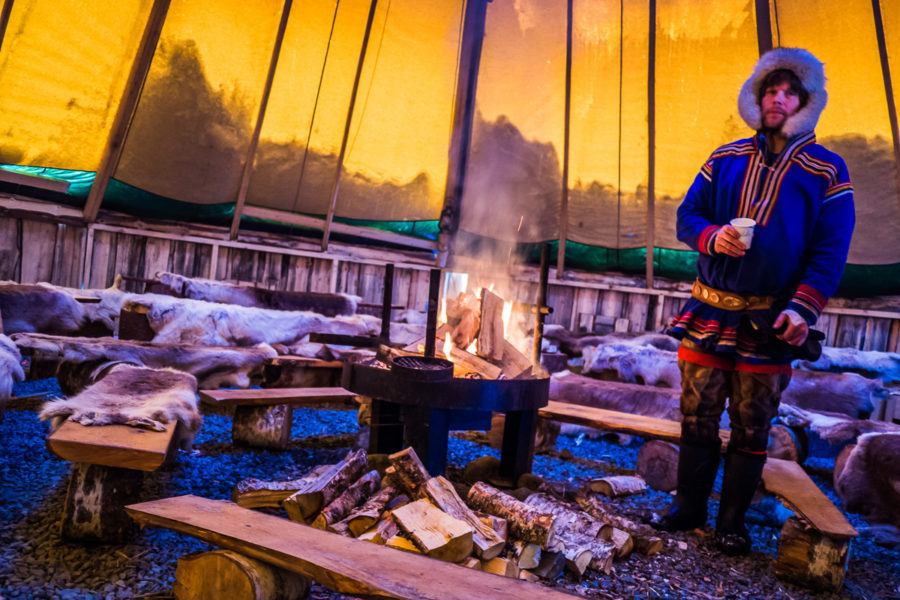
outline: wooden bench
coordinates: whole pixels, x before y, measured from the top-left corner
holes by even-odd
[[[480,597],[495,600],[545,599],[550,600],[572,600],[573,596],[534,583],[503,577],[430,558],[334,534],[275,516],[240,507],[230,501],[205,499],[193,496],[182,496],[127,506],[126,511],[140,524],[168,528],[298,574],[304,575],[337,592],[353,596],[399,599],[440,598],[444,600],[469,600]]]
[[[303,387],[293,388],[231,389],[201,390],[199,396],[202,403],[209,406],[234,409],[232,432],[233,443],[256,447],[282,449],[286,447],[290,438],[293,406],[301,406],[313,408],[339,408],[348,409],[357,407],[356,394],[343,388],[335,387]]]
[[[797,462],[768,457],[763,472],[763,483],[767,491],[781,499],[800,519],[792,518],[784,525],[779,543],[779,555],[775,572],[781,577],[818,589],[837,589],[841,587],[849,551],[850,540],[858,534],[844,516],[815,484]],[[551,401],[538,414],[544,418],[677,443],[680,439],[681,423],[674,421],[555,401]],[[729,440],[730,432],[721,429],[719,435],[725,445]]]
[[[135,501],[142,486],[144,472],[154,472],[172,459],[179,436],[180,423],[166,425],[166,431],[159,432],[122,425],[86,426],[67,420],[46,438],[47,448],[58,457],[73,463],[61,523],[61,535],[67,539],[113,543],[125,541],[133,528],[133,523],[124,510],[125,505]]]

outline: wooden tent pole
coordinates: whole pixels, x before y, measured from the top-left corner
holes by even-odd
[[[4,41],[6,29],[9,21],[13,2],[13,0],[4,0],[4,1],[0,10],[0,50],[2,50],[3,41]]]
[[[572,55],[573,25],[573,0],[567,0],[566,60],[565,67],[565,94],[564,127],[563,160],[559,230],[559,242],[557,260],[557,279],[562,279],[564,275],[566,244],[568,225],[568,211],[569,189],[568,182],[570,151],[569,147],[570,135],[571,87]]]
[[[345,126],[337,161],[335,180],[333,186],[328,210],[324,226],[321,247],[323,251],[327,251],[331,228],[342,177],[343,164],[347,145],[349,139],[351,124],[361,76],[377,4],[377,0],[371,0],[364,36],[361,47],[349,104]]]
[[[230,239],[235,240],[237,237],[253,167],[254,160],[257,149],[263,122],[286,29],[292,6],[292,0],[285,0],[279,25],[272,53],[259,109],[254,129],[244,160],[244,165],[230,230]]]
[[[892,135],[896,166],[895,176],[900,190],[900,127],[898,127],[898,118],[897,109],[894,97],[890,68],[887,51],[883,20],[879,0],[872,0],[872,5],[880,58],[889,117]]]
[[[646,227],[647,233],[646,256],[646,287],[652,290],[654,275],[655,219],[655,71],[656,45],[656,0],[650,0],[649,4],[648,77],[647,83],[648,93],[648,178],[647,201],[647,220]]]
[[[154,0],[143,34],[122,95],[96,175],[83,211],[84,220],[91,223],[96,219],[102,200],[110,180],[116,170],[124,147],[124,143],[153,58],[171,0]]]
[[[769,0],[755,0],[756,23],[757,29],[758,51],[760,56],[773,48],[773,38],[772,33]]]
[[[449,152],[444,204],[440,215],[437,262],[442,268],[446,267],[448,258],[453,250],[453,242],[460,223],[460,209],[474,117],[477,82],[486,20],[487,0],[467,0],[465,8],[453,118]]]

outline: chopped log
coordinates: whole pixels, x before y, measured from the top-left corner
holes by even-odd
[[[623,476],[612,476],[590,481],[588,485],[591,491],[603,494],[608,497],[617,497],[636,494],[646,491],[647,486],[646,482],[640,477],[621,475]]]
[[[473,556],[470,556],[460,563],[460,567],[461,566],[478,570],[481,570],[481,560]]]
[[[395,535],[384,542],[385,546],[417,554],[422,554],[422,550],[416,546],[414,542],[408,538],[402,535]]]
[[[459,562],[471,554],[473,549],[473,528],[466,523],[443,512],[426,499],[421,499],[393,510],[391,515],[403,531],[407,533],[417,547],[430,557],[451,562]]]
[[[492,527],[483,523],[465,503],[457,493],[452,483],[442,476],[437,476],[426,481],[424,485],[424,491],[434,504],[447,514],[468,524],[473,528],[473,541],[476,556],[483,559],[489,559],[498,556],[502,551],[505,545],[505,538],[501,538]]]
[[[401,533],[400,527],[392,515],[392,511],[389,511],[384,514],[382,519],[376,526],[376,543],[384,544],[389,539]]]
[[[522,569],[519,573],[519,579],[520,579],[534,583],[540,581],[540,577],[528,570]]]
[[[523,502],[528,506],[540,512],[553,515],[555,519],[555,530],[558,535],[572,533],[586,536],[592,538],[597,537],[605,526],[603,522],[582,511],[570,508],[546,493],[533,493]]]
[[[318,477],[284,500],[283,505],[289,516],[294,521],[303,522],[333,500],[345,490],[350,484],[361,476],[367,466],[365,450],[357,449],[346,456],[341,462],[331,466]]]
[[[826,591],[836,591],[841,588],[849,554],[850,539],[833,538],[804,523],[798,517],[791,517],[784,523],[779,540],[775,571],[777,577],[815,590]]]
[[[530,543],[520,540],[516,540],[512,545],[511,557],[515,560],[517,566],[521,569],[532,569],[537,567],[540,561],[541,549],[537,544]]]
[[[334,465],[325,464],[314,467],[309,473],[298,479],[285,481],[266,481],[254,478],[243,479],[234,486],[231,499],[240,506],[246,508],[260,508],[265,507],[278,508],[285,499],[319,477],[325,471]]]
[[[392,454],[388,457],[394,470],[391,474],[391,477],[396,478],[400,488],[406,491],[411,498],[421,498],[425,492],[421,488],[430,477],[426,469],[413,448],[411,446]]]
[[[258,448],[284,449],[289,441],[292,422],[292,407],[286,404],[261,406],[236,406],[232,424],[232,440],[234,444]]]
[[[493,487],[482,482],[478,482],[470,488],[467,500],[470,506],[491,514],[505,518],[509,525],[511,533],[517,538],[537,544],[546,549],[556,544],[554,519],[552,515],[540,512]]]
[[[510,560],[506,558],[498,557],[481,561],[481,570],[490,573],[512,578],[518,578],[519,574],[519,569],[514,560]]]
[[[614,527],[603,528],[600,534],[601,538],[611,543],[615,548],[615,554],[617,558],[622,558],[630,554],[634,547],[634,543],[631,536],[627,531]]]
[[[508,539],[508,521],[501,517],[476,510],[472,512],[486,525],[493,529],[501,539],[506,540]]]
[[[679,452],[679,447],[672,443],[661,440],[648,440],[640,448],[636,462],[636,471],[645,481],[650,488],[658,491],[669,492],[675,489],[677,485],[677,468]]]
[[[594,556],[595,551],[592,546],[596,543],[603,544],[603,541],[592,540],[586,537],[578,538],[574,536],[569,536],[563,543],[562,555],[565,561],[565,568],[578,577],[581,578],[591,563]],[[609,557],[602,560],[604,565],[612,559],[613,552],[608,545],[602,547],[602,552],[597,552],[602,556]]]
[[[769,434],[769,440],[766,452],[769,457],[799,462],[803,461],[801,445],[795,433],[789,428],[783,425],[775,424],[771,426]]]
[[[380,476],[376,470],[372,470],[363,475],[336,498],[323,508],[311,525],[317,529],[332,530],[331,525],[340,521],[345,517],[365,499],[371,496],[377,491],[380,485]]]
[[[451,332],[451,340],[454,346],[458,348],[466,348],[475,340],[480,328],[480,318],[478,312],[471,308],[464,308],[461,314],[459,321],[453,328]]]
[[[301,600],[309,595],[311,580],[301,575],[290,572],[230,550],[219,550],[205,552],[195,552],[179,558],[176,569],[173,590],[174,595],[181,600],[217,600],[223,598],[234,600]]]
[[[65,539],[84,542],[119,543],[125,542],[134,529],[134,523],[126,513],[124,507],[137,499],[143,478],[143,472],[131,469],[102,466],[88,463],[76,462],[72,466],[61,522],[61,536]]]
[[[542,551],[540,561],[538,566],[531,571],[543,579],[552,580],[562,574],[565,568],[565,558],[561,552],[555,551]]]
[[[608,510],[596,496],[584,494],[579,494],[576,498],[580,508],[595,518],[605,523],[630,534],[635,549],[646,555],[652,555],[662,550],[664,544],[662,539],[657,535],[657,531],[647,524],[635,522],[615,514]]]
[[[542,512],[552,514],[555,518],[557,538],[563,545],[563,551],[568,569],[580,576],[595,558],[598,570],[608,571],[613,555],[619,555],[619,547],[612,539],[613,535],[611,527],[580,510],[573,510],[545,493],[536,493],[528,497],[525,504]],[[590,555],[586,560],[581,554],[586,549],[590,551]],[[624,544],[624,540],[618,535],[620,543]]]
[[[386,487],[381,489],[374,495],[364,502],[362,506],[352,511],[339,523],[334,525],[344,524],[351,535],[357,537],[361,535],[372,527],[381,517],[385,511],[389,503],[397,494],[396,488],[390,487]]]
[[[503,357],[503,347],[502,342],[504,338],[503,307],[504,303],[503,298],[484,288],[481,295],[481,311],[480,316],[481,324],[477,339],[477,355],[496,361],[501,361]]]

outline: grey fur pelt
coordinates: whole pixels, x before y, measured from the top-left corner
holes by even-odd
[[[190,440],[199,429],[202,422],[197,400],[197,380],[193,375],[172,369],[154,369],[118,363],[103,378],[73,397],[51,401],[45,404],[39,415],[41,420],[53,419],[55,427],[67,419],[86,425],[124,424],[159,431],[165,430],[165,425],[177,421],[182,422]]]
[[[22,359],[18,349],[11,339],[5,335],[0,334],[0,400],[11,397],[14,382],[23,381],[25,376],[21,363]]]

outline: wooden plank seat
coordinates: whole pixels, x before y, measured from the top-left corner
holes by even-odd
[[[573,596],[534,583],[503,577],[430,558],[334,534],[275,516],[240,507],[230,501],[205,499],[189,495],[126,506],[129,514],[142,525],[165,527],[315,580],[321,584],[340,593],[367,598],[467,600],[474,598],[489,598],[493,600],[518,600],[522,599],[571,600]]]
[[[263,387],[269,388],[280,387],[332,387],[340,385],[343,366],[343,361],[333,360],[326,360],[290,355],[281,355],[267,360],[263,367]]]
[[[46,438],[47,448],[59,458],[71,462],[72,466],[61,523],[61,533],[64,538],[72,540],[107,543],[120,543],[125,541],[134,529],[134,524],[124,511],[125,505],[136,501],[143,482],[143,473],[156,471],[173,459],[182,424],[178,423],[167,424],[165,431],[160,432],[123,425],[85,426],[73,421],[66,421]]]
[[[232,424],[232,439],[234,443],[262,448],[284,449],[290,438],[293,407],[349,409],[354,409],[358,406],[357,395],[343,388],[335,387],[301,387],[292,388],[230,389],[200,390],[199,396],[202,403],[208,406],[235,409]]]
[[[849,542],[858,533],[797,462],[769,457],[764,467],[763,483],[767,491],[781,499],[797,516],[788,520],[781,532],[776,570],[778,576],[813,588],[833,590],[840,589],[849,554]],[[539,413],[541,417],[606,430],[619,432],[678,443],[680,439],[680,422],[555,401],[551,401]],[[720,429],[719,435],[725,445],[729,440],[730,432]]]

